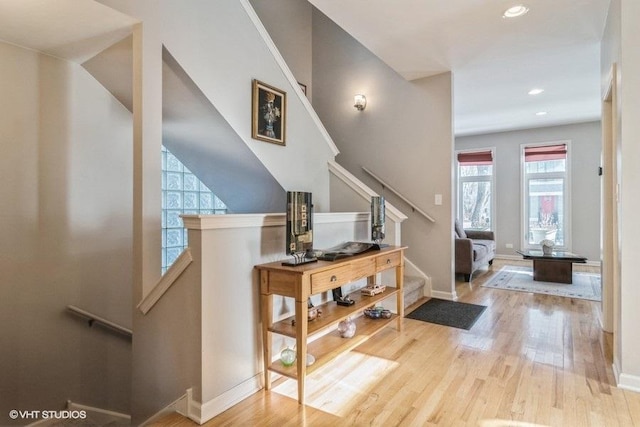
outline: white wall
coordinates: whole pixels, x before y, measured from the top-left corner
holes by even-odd
[[[131,342],[97,327],[89,329],[86,322],[65,313],[66,305],[73,304],[129,328],[131,324],[130,306],[132,279],[131,243],[132,177],[131,142],[132,121],[130,113],[78,65],[0,42],[0,140],[3,154],[0,158],[0,262],[0,349],[0,424],[5,425],[9,409],[54,410],[63,408],[67,400],[128,413],[130,404]]]
[[[621,196],[621,224],[622,233],[621,262],[622,266],[621,307],[621,340],[622,344],[621,361],[621,384],[640,392],[640,337],[637,332],[637,327],[640,323],[640,313],[637,307],[637,301],[640,301],[640,288],[637,284],[637,272],[634,264],[640,259],[640,246],[637,240],[640,236],[640,222],[637,215],[640,210],[640,200],[637,189],[640,188],[640,169],[637,164],[640,157],[640,103],[637,98],[640,91],[640,51],[636,43],[640,38],[640,29],[635,18],[640,17],[640,3],[634,0],[621,0],[621,68],[622,80],[619,92],[621,105],[620,112],[622,119],[620,133],[622,140],[622,162],[621,169],[622,173]]]
[[[452,266],[452,163],[453,143],[452,120],[452,75],[447,73],[410,82],[405,80],[320,12],[314,9],[313,20],[313,69],[314,107],[339,148],[338,163],[410,217],[403,224],[402,243],[408,246],[407,258],[432,278],[434,291],[441,292],[440,297],[454,298]],[[418,206],[436,219],[435,224],[413,212],[411,208],[384,189],[361,170],[364,165]],[[353,96],[357,93],[366,94],[368,105],[361,113],[353,107]],[[441,207],[434,204],[435,194],[441,194],[443,199]]]
[[[140,0],[132,4],[128,1],[116,0],[101,0],[105,4],[144,21],[144,32],[156,32],[153,43],[161,42],[212,103],[286,190],[312,191],[314,195],[314,205],[319,212],[328,211],[328,175],[325,165],[316,160],[334,158],[331,148],[298,97],[297,83],[291,83],[268,48],[244,7],[248,2],[229,0],[220,1],[192,0],[185,2]],[[251,81],[255,78],[287,92],[287,147],[251,139]],[[150,68],[145,73],[160,73],[159,69]],[[148,46],[149,50],[160,47]]]
[[[334,146],[306,108],[308,104],[289,70],[283,68],[263,37],[261,24],[255,22],[251,7],[247,0],[223,0],[219,1],[191,0],[182,2],[146,0],[98,0],[104,4],[144,22],[134,30],[134,146],[136,169],[134,184],[135,189],[134,264],[140,271],[135,273],[134,301],[139,301],[159,279],[160,215],[161,194],[157,183],[160,179],[160,166],[155,153],[159,152],[162,138],[162,45],[166,48],[213,105],[246,144],[260,159],[285,190],[309,191],[313,193],[316,212],[329,210],[328,175],[325,161],[334,158]],[[251,139],[251,81],[255,78],[287,92],[287,147]]]
[[[599,122],[586,123],[462,137],[457,137],[455,141],[455,150],[463,150],[495,147],[495,225],[498,254],[517,256],[515,250],[524,247],[521,232],[521,170],[520,166],[521,144],[570,140],[571,188],[571,201],[572,251],[585,256],[591,261],[600,262],[600,179],[598,175],[601,149],[601,131]],[[508,243],[513,244],[513,249],[505,248]]]
[[[640,322],[640,316],[636,303],[640,298],[640,289],[637,285],[635,264],[640,256],[640,250],[637,240],[640,235],[640,225],[637,219],[637,213],[640,208],[640,200],[637,196],[637,189],[640,185],[640,175],[637,163],[640,156],[640,124],[637,119],[640,115],[640,104],[637,99],[637,95],[640,91],[640,53],[637,48],[637,41],[640,36],[638,26],[634,18],[640,14],[640,4],[634,0],[612,0],[603,39],[601,61],[602,67],[603,95],[607,88],[610,69],[612,64],[617,63],[616,91],[618,96],[618,121],[614,123],[617,138],[618,158],[621,173],[619,226],[620,230],[620,290],[614,294],[614,369],[619,387],[640,391],[640,338],[637,333],[637,326]]]
[[[620,207],[616,189],[621,187],[621,157],[620,117],[617,113],[620,109],[620,98],[616,93],[619,89],[621,67],[616,65],[620,60],[620,1],[613,1],[610,5],[601,44],[601,97],[608,102],[603,103],[603,150],[604,174],[603,189],[603,243],[602,281],[603,285],[603,329],[609,332],[620,331],[620,284],[619,241],[616,237],[619,232],[619,213]],[[619,367],[620,342],[618,333],[616,332],[613,351],[614,365]]]

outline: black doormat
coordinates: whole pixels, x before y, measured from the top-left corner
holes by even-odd
[[[404,317],[412,319],[468,330],[472,327],[486,308],[486,306],[451,301],[432,298]]]

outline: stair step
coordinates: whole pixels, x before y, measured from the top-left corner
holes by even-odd
[[[426,282],[424,278],[413,276],[404,276],[403,283],[404,304],[404,308],[406,308],[424,297],[424,289]],[[390,298],[382,302],[382,306],[387,309],[392,310],[394,313],[396,310],[396,303],[395,298]]]
[[[424,293],[425,279],[420,277],[412,276],[404,276],[403,290],[404,292],[404,304],[405,308],[413,304],[423,297]]]

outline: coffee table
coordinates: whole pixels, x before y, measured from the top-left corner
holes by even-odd
[[[586,263],[587,258],[570,252],[560,251],[553,251],[552,254],[545,255],[542,250],[517,250],[516,252],[523,256],[524,259],[529,259],[533,260],[533,281],[555,282],[559,283],[572,284],[572,267],[573,263]]]

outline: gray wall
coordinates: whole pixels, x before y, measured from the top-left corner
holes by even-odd
[[[312,34],[311,30],[313,6],[305,0],[249,0],[263,24],[298,82],[307,86],[307,97],[312,100],[312,62],[311,58],[312,46]]]
[[[89,329],[86,322],[66,313],[65,306],[72,304],[131,328],[132,247],[132,162],[131,155],[132,123],[131,114],[78,65],[0,42],[0,142],[3,154],[0,158],[0,292],[0,426],[9,424],[7,417],[9,409],[36,410],[63,409],[67,399],[83,404],[129,413],[131,368],[131,342],[97,327]]]
[[[600,261],[600,178],[597,173],[600,164],[601,138],[600,122],[586,123],[464,137],[455,138],[455,150],[495,147],[495,195],[496,199],[495,228],[498,254],[509,255],[518,255],[513,251],[522,247],[523,243],[520,229],[521,219],[521,183],[520,154],[521,144],[567,140],[571,141],[570,157],[571,169],[571,201],[572,251],[585,256],[591,261]],[[507,243],[513,244],[513,249],[505,248]]]
[[[433,288],[451,298],[453,289],[452,260],[452,197],[451,167],[453,147],[452,124],[452,80],[450,72],[410,82],[405,80],[323,14],[314,8],[313,17],[313,69],[314,107],[339,149],[338,163],[373,189],[386,196],[391,203],[410,217],[403,224],[402,242],[409,247],[407,257],[432,278]],[[410,207],[387,191],[362,171],[362,166],[367,167],[437,220],[433,223],[411,211]],[[366,109],[360,113],[353,106],[353,96],[357,93],[364,93],[369,101]],[[434,194],[443,194],[443,205],[434,206]]]
[[[403,243],[409,246],[408,257],[432,278],[435,289],[449,295],[452,291],[450,235],[451,223],[451,168],[424,168],[425,163],[451,165],[452,139],[451,75],[447,73],[430,78],[407,82],[369,51],[316,9],[307,3],[294,0],[251,0],[257,13],[295,75],[305,76],[307,65],[313,58],[312,81],[308,88],[308,95],[313,90],[313,106],[340,151],[336,160],[353,174],[410,216],[403,226]],[[362,165],[369,168],[438,220],[434,225],[413,212],[410,208],[362,172]],[[369,101],[365,112],[358,112],[352,107],[355,93],[364,93]],[[443,194],[443,206],[434,206],[434,194]],[[312,29],[309,20],[311,10],[313,21]],[[447,250],[433,251],[433,246]],[[306,44],[311,36],[312,47]],[[292,27],[287,24],[291,21],[297,22]]]

